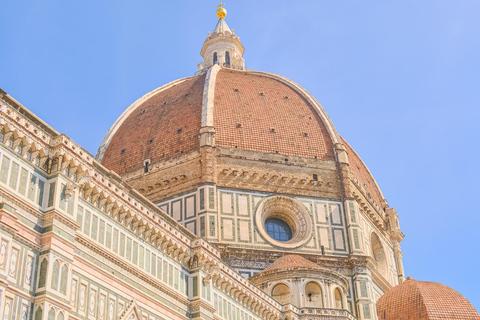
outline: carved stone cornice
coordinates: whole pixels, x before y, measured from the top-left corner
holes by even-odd
[[[138,269],[138,267],[131,264],[127,261],[101,248],[97,245],[81,235],[77,235],[76,240],[80,250],[92,256],[97,256],[97,260],[99,258],[97,255],[101,256],[100,260],[104,260],[104,263],[110,262],[109,266],[119,273],[125,273],[125,271],[145,282],[171,297],[175,300],[185,305],[189,305],[189,300],[185,297],[167,286],[158,280],[154,280],[151,276]],[[80,256],[76,255],[73,259],[80,259],[84,261],[84,263],[90,264],[87,260]]]
[[[202,300],[197,300],[195,301],[194,301],[189,304],[189,310],[190,314],[198,313],[199,312],[203,309],[207,311],[208,312],[213,314],[216,310],[212,305],[207,303]]]

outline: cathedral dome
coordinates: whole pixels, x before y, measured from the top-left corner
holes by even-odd
[[[419,281],[413,280],[407,277],[407,281],[391,289],[382,296],[377,302],[377,309],[378,319],[383,320],[423,320],[440,319],[444,320],[457,319],[467,320],[480,319],[480,315],[465,297],[453,289],[440,283]]]
[[[319,102],[306,90],[295,82],[279,75],[245,69],[243,56],[244,48],[234,30],[229,28],[224,17],[220,17],[213,32],[208,34],[200,53],[204,59],[199,65],[196,75],[171,82],[148,93],[132,104],[116,121],[107,133],[97,153],[96,157],[104,166],[120,175],[135,188],[154,202],[198,186],[203,183],[210,183],[237,188],[288,194],[294,190],[299,194],[311,196],[317,195],[321,187],[325,197],[333,199],[344,197],[342,184],[349,180],[355,183],[359,193],[348,195],[370,201],[381,215],[373,218],[384,228],[386,202],[372,175],[361,159],[338,134],[331,120]],[[350,167],[349,174],[340,174],[338,170],[342,164]],[[251,161],[243,166],[228,160],[233,158]],[[272,167],[266,163],[273,163],[290,166],[288,168]],[[232,179],[240,172],[243,179]],[[179,189],[172,189],[172,184],[177,184]]]
[[[214,66],[208,73],[174,81],[149,93],[130,106],[121,116],[107,134],[99,151],[99,157],[103,165],[120,174],[144,167],[145,159],[154,162],[199,149],[201,144],[200,138],[201,128],[213,128],[215,133],[215,146],[326,160],[335,161],[334,146],[335,129],[319,104],[303,88],[291,81],[282,77],[264,72],[242,71]]]

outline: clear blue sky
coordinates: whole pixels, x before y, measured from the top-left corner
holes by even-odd
[[[280,74],[300,83],[317,98],[329,114],[339,132],[358,152],[374,175],[390,205],[398,211],[406,238],[402,243],[406,274],[418,280],[441,282],[459,291],[480,310],[480,199],[479,195],[480,45],[480,1],[428,1],[277,1],[229,1],[225,7],[228,11],[227,22],[241,38],[246,50],[244,57],[248,68]],[[94,154],[104,135],[122,111],[145,93],[177,78],[193,75],[201,58],[199,52],[208,31],[213,29],[216,22],[215,11],[218,1],[163,1],[153,0],[131,1],[46,1],[3,1],[1,8],[0,87],[60,132],[65,133]]]

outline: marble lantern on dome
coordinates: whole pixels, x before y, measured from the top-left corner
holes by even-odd
[[[204,72],[213,65],[217,64],[229,68],[243,70],[245,66],[245,62],[242,56],[245,50],[245,49],[241,43],[239,37],[235,35],[234,30],[229,28],[225,20],[225,18],[227,13],[222,4],[217,11],[217,16],[219,19],[212,33],[208,32],[208,36],[204,43],[200,53],[204,60],[198,64],[198,72],[203,73]]]

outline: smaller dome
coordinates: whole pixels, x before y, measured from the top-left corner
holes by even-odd
[[[259,273],[265,273],[279,270],[283,269],[294,268],[305,268],[318,269],[322,269],[321,266],[299,255],[292,254],[290,255],[286,255],[280,258]]]
[[[407,277],[407,281],[394,287],[385,293],[376,303],[378,319],[383,320],[452,320],[456,319],[469,320],[479,320],[480,316],[476,310],[465,297],[453,289],[440,283],[419,281],[413,280]]]

